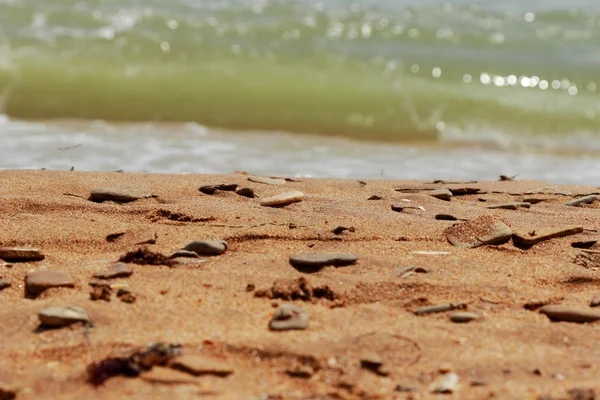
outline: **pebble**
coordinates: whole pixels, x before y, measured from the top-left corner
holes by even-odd
[[[370,196],[367,200],[381,200],[382,198],[382,196],[378,195],[374,195]]]
[[[252,188],[243,187],[245,188],[238,189],[235,193],[241,196],[250,198],[254,198],[257,196]]]
[[[69,275],[62,271],[52,270],[42,270],[30,272],[26,275],[25,280],[26,292],[31,295],[37,295],[50,288],[54,288],[65,287],[72,288],[75,286],[73,281]]]
[[[421,307],[413,311],[414,315],[424,315],[428,314],[444,312],[458,309],[462,309],[466,308],[466,305],[462,303],[448,303],[446,304],[441,304]]]
[[[140,377],[144,380],[152,383],[167,384],[198,384],[197,379],[184,372],[183,372],[169,368],[157,366],[154,366],[152,369],[146,372],[142,373]]]
[[[8,280],[1,278],[0,279],[0,291],[11,286],[11,284]]]
[[[589,195],[587,196],[581,197],[570,201],[564,204],[566,206],[575,206],[583,204],[590,204],[598,200],[598,196],[594,195]]]
[[[339,253],[300,253],[290,257],[289,262],[295,268],[304,272],[315,272],[327,266],[332,266],[339,267],[352,265],[356,263],[358,259],[358,256],[353,254]]]
[[[314,374],[315,371],[312,367],[303,365],[298,365],[294,367],[294,368],[286,370],[287,375],[294,378],[307,379],[311,378]]]
[[[126,203],[135,201],[140,199],[152,197],[152,194],[138,188],[106,187],[108,188],[97,188],[92,190],[88,199],[88,200],[99,203],[106,201],[111,201],[121,203]]]
[[[261,206],[275,207],[288,205],[292,203],[301,202],[304,197],[304,193],[297,191],[292,191],[290,192],[286,192],[272,197],[264,198],[259,202]]]
[[[173,359],[169,364],[170,367],[194,375],[214,375],[224,377],[229,375],[234,372],[233,368],[226,363],[219,359],[211,357],[195,355],[185,355]]]
[[[451,187],[447,189],[455,196],[471,195],[478,194],[483,194],[486,192],[481,191],[481,189],[474,187],[462,186],[458,186],[460,187]]]
[[[560,305],[548,305],[550,306],[545,306],[540,309],[540,313],[546,315],[550,320],[555,321],[582,323],[592,322],[600,320],[600,311],[572,307]]]
[[[179,250],[175,252],[170,256],[171,259],[178,258],[198,258],[199,256],[196,252],[187,250]]]
[[[286,179],[276,179],[267,177],[257,176],[248,176],[248,181],[270,185],[281,185],[286,183]]]
[[[450,214],[436,214],[435,217],[436,220],[457,221],[458,219],[460,219],[455,216]]]
[[[2,381],[0,381],[0,400],[12,400],[16,399],[18,394],[20,390],[20,388],[8,384]]]
[[[394,203],[390,206],[392,210],[398,212],[402,212],[406,209],[413,209],[423,211],[425,211],[425,208],[421,206],[410,205],[403,203]]]
[[[441,200],[450,201],[453,196],[452,192],[450,190],[446,189],[435,189],[437,190],[432,190],[427,193],[429,195],[433,197]]]
[[[590,307],[596,307],[600,306],[600,295],[597,295],[593,297],[590,302]]]
[[[426,273],[428,272],[425,268],[421,267],[410,266],[403,268],[398,268],[393,276],[401,278],[405,278],[413,274],[414,273]]]
[[[38,317],[41,324],[46,326],[59,327],[66,326],[78,322],[89,322],[89,318],[84,309],[80,307],[71,307],[53,306],[43,310],[38,313]]]
[[[118,262],[109,266],[107,270],[93,275],[94,278],[103,279],[110,279],[122,277],[130,277],[133,273],[133,268],[127,263]]]
[[[233,183],[226,183],[228,184],[207,185],[199,187],[199,191],[210,196],[218,191],[234,191],[237,189],[238,185]]]
[[[512,229],[500,219],[488,215],[484,215],[473,220],[461,223],[455,224],[445,230],[444,233],[448,241],[454,246],[459,247],[473,248],[484,245],[500,244],[508,242],[512,236]]]
[[[589,240],[575,241],[571,243],[571,246],[575,248],[589,248],[595,245],[598,241],[597,239],[591,239]]]
[[[377,354],[372,352],[364,351],[360,358],[360,362],[361,368],[369,370],[379,375],[388,375],[387,371],[383,370],[382,368],[384,364],[383,359]]]
[[[452,393],[458,389],[459,376],[455,373],[448,373],[438,377],[430,384],[429,388],[430,392],[435,393],[444,393],[448,394]]]
[[[525,202],[513,202],[509,203],[506,203],[490,205],[485,208],[492,209],[502,209],[515,210],[521,207],[525,208],[529,208],[531,207],[531,203]]]
[[[196,241],[193,241],[187,244],[182,250],[192,251],[199,255],[220,255],[225,253],[228,247],[226,242],[222,240],[200,240]]]
[[[564,237],[584,232],[582,226],[569,226],[569,227],[554,229],[546,229],[524,233],[514,233],[513,240],[514,244],[518,246],[532,246],[546,240]]]
[[[452,313],[449,317],[452,322],[459,323],[466,323],[470,322],[479,318],[479,315],[476,314],[471,312],[454,312],[456,313]]]
[[[533,205],[536,204],[549,200],[548,198],[544,198],[535,196],[524,196],[523,198],[523,202],[525,202],[529,203]]]
[[[0,247],[0,259],[9,262],[20,262],[39,261],[44,259],[45,257],[40,250],[31,248],[5,247]]]
[[[309,316],[307,312],[301,308],[292,304],[281,304],[275,311],[269,325],[270,330],[274,330],[278,331],[285,330],[303,330],[308,328],[309,320]]]

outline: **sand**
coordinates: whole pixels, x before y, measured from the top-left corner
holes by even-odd
[[[305,179],[276,186],[247,181],[248,175],[176,175],[42,171],[1,171],[0,176],[0,246],[35,247],[46,255],[44,261],[0,264],[0,276],[12,285],[0,292],[0,388],[17,388],[19,399],[197,398],[244,399],[420,399],[424,398],[499,399],[577,398],[567,393],[574,388],[600,388],[600,325],[551,321],[535,308],[547,303],[588,308],[590,300],[600,293],[598,271],[593,256],[586,257],[570,243],[600,237],[599,202],[575,207],[563,205],[577,196],[600,192],[597,187],[554,185],[533,181],[456,184],[419,182]],[[163,384],[140,378],[115,377],[96,387],[87,382],[86,365],[107,357],[126,356],[154,342],[181,344],[185,354],[207,355],[232,366],[235,372],[227,377],[201,376],[195,384]],[[128,284],[136,302],[90,300],[90,280],[126,252],[142,247],[168,255],[193,240],[227,240],[229,250],[223,255],[184,260],[180,265],[133,265],[133,275],[108,281]],[[443,213],[470,220],[483,215],[499,216],[515,231],[522,232],[581,225],[583,233],[548,240],[523,250],[512,243],[466,248],[452,246],[442,232],[459,221],[435,220],[434,215]],[[326,286],[333,294],[307,301],[255,297],[255,293],[268,291],[277,279],[293,280],[303,277],[314,287]],[[288,263],[291,255],[309,252],[351,253],[360,256],[356,265],[324,268],[311,274],[299,272]],[[82,306],[94,323],[92,328],[76,324],[59,329],[39,330],[37,313],[48,306]],[[74,279],[75,288],[50,289],[34,300],[24,296],[24,279],[29,270],[63,270]],[[277,305],[292,302],[310,313],[309,329],[272,332],[267,327]],[[124,204],[87,201],[91,190],[100,187],[135,188],[154,196]],[[412,311],[422,306],[458,302],[481,318],[467,323],[451,323],[448,312],[416,316]],[[475,187],[484,193],[454,196],[450,202],[433,198],[425,192],[399,193],[394,188],[456,188]],[[252,188],[261,198],[250,199],[225,190],[208,196],[197,191],[201,185],[233,183]],[[454,372],[460,378],[453,394],[430,394],[429,386],[442,371]],[[260,199],[296,189],[304,193],[304,200],[279,208],[260,206]],[[515,210],[487,209],[487,205],[519,201],[531,190],[546,201]],[[360,366],[365,353],[381,360],[387,377]],[[404,201],[424,208],[394,212],[390,204]],[[418,266],[428,271],[396,276],[399,269]],[[286,370],[304,369],[308,378],[291,377]],[[338,226],[353,228],[338,234],[330,232]],[[376,194],[382,200],[366,200]]]

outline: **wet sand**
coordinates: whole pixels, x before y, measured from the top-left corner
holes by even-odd
[[[17,399],[182,398],[263,399],[425,399],[438,397],[464,399],[563,399],[576,398],[572,389],[600,388],[599,325],[551,321],[537,309],[544,304],[561,304],[590,310],[589,301],[600,292],[596,259],[571,246],[571,242],[600,238],[599,202],[573,207],[563,205],[578,196],[599,193],[598,187],[548,184],[536,181],[457,183],[304,179],[275,186],[249,181],[247,175],[176,175],[39,171],[1,171],[0,176],[0,246],[39,248],[45,255],[44,261],[0,264],[0,276],[12,284],[0,292],[0,388],[18,388]],[[157,384],[138,378],[115,377],[96,387],[87,382],[86,365],[110,356],[126,356],[154,342],[181,344],[185,354],[211,355],[227,363],[235,370],[229,377],[200,376],[195,384]],[[136,302],[90,300],[90,280],[127,252],[142,247],[168,255],[194,240],[227,240],[229,250],[223,255],[180,260],[178,265],[133,265],[133,275],[109,281],[128,283]],[[450,214],[470,221],[485,214],[501,217],[516,233],[579,225],[583,233],[547,240],[526,249],[509,243],[468,248],[452,246],[443,232],[458,221],[435,220],[435,214]],[[328,286],[336,299],[318,298],[292,301],[255,296],[262,290],[271,288],[276,279],[295,280],[303,276],[313,286]],[[84,307],[94,326],[71,325],[60,329],[38,331],[38,311],[53,305]],[[352,253],[360,257],[355,265],[325,268],[315,273],[301,273],[290,265],[289,256],[308,252]],[[73,278],[75,288],[48,289],[35,299],[24,297],[24,279],[29,270],[62,270]],[[308,330],[270,331],[268,325],[277,305],[293,303],[310,313]],[[89,202],[90,190],[101,187],[139,188],[154,196],[125,204]],[[421,306],[458,302],[481,318],[461,325],[448,319],[453,311],[417,316],[412,312]],[[252,199],[224,190],[209,196],[198,191],[200,186],[233,182],[252,189],[261,197]],[[455,196],[448,202],[429,196],[427,190],[404,194],[394,189],[477,188],[479,193]],[[304,200],[279,208],[260,206],[262,198],[294,190],[304,192]],[[430,385],[442,372],[455,372],[460,379],[452,394],[431,394]],[[515,210],[487,209],[488,205],[520,201],[532,195],[545,201]],[[381,359],[383,374],[360,366],[366,352]],[[391,203],[404,203],[424,208],[392,211]],[[292,377],[285,371],[304,368],[308,378]],[[427,270],[399,276],[398,271],[412,266]],[[353,228],[337,234],[331,232],[338,226]],[[155,244],[136,245],[155,237]],[[381,200],[366,200],[376,194]]]

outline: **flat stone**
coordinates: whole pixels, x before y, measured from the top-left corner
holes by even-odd
[[[251,188],[244,187],[237,190],[236,193],[237,194],[241,196],[251,198],[255,198],[256,196],[256,195],[253,189]]]
[[[218,191],[234,191],[237,189],[238,185],[233,183],[226,183],[228,184],[207,185],[199,187],[199,191],[210,196]]]
[[[382,198],[382,196],[378,195],[374,195],[370,196],[367,200],[381,200]]]
[[[280,331],[285,330],[303,330],[308,328],[309,320],[309,314],[301,308],[292,304],[281,304],[275,311],[269,325],[270,330]]]
[[[42,325],[57,327],[66,326],[78,322],[82,322],[86,323],[89,322],[89,318],[83,308],[79,307],[69,307],[53,306],[45,309],[39,312],[38,315],[39,320]]]
[[[456,373],[448,373],[442,375],[437,378],[430,384],[429,388],[430,392],[435,393],[444,393],[449,394],[454,392],[458,389],[459,377]]]
[[[258,176],[249,176],[247,181],[264,184],[271,185],[281,185],[286,183],[286,179],[281,179]]]
[[[111,201],[121,203],[126,203],[135,201],[140,199],[152,197],[151,193],[146,192],[142,189],[136,188],[105,187],[107,188],[100,188],[92,189],[88,200],[99,203],[106,201]]]
[[[110,279],[122,277],[130,277],[134,272],[132,266],[126,263],[118,262],[110,265],[105,271],[94,274],[93,277],[100,279]]]
[[[152,369],[146,372],[142,373],[140,377],[144,380],[152,383],[163,384],[197,384],[199,383],[197,379],[187,373],[176,370],[170,368],[155,366]]]
[[[532,246],[546,240],[564,237],[584,232],[582,226],[568,226],[570,227],[551,229],[543,229],[526,233],[514,233],[513,240],[514,244],[518,246]]]
[[[223,361],[213,357],[194,355],[185,355],[173,359],[169,364],[170,367],[196,376],[201,375],[214,375],[224,377],[229,375],[234,372],[233,368]]]
[[[521,207],[525,208],[529,208],[531,207],[531,203],[525,202],[512,202],[508,203],[497,204],[486,206],[486,208],[491,209],[502,209],[515,210]]]
[[[412,312],[416,315],[425,315],[435,313],[445,312],[454,310],[458,309],[462,309],[466,308],[466,305],[462,303],[449,303],[445,304],[441,304],[421,307]]]
[[[178,258],[198,258],[199,256],[197,252],[186,250],[179,250],[175,252],[170,256],[171,259]]]
[[[590,302],[590,307],[596,307],[600,306],[600,295],[595,295]]]
[[[63,287],[72,288],[75,286],[73,281],[69,275],[62,271],[52,270],[41,270],[30,272],[26,275],[25,280],[26,292],[31,295],[38,295],[47,289]]]
[[[315,272],[327,266],[332,266],[339,267],[352,265],[356,263],[358,259],[358,256],[353,254],[339,253],[300,253],[290,257],[289,262],[293,267],[302,272]]]
[[[425,211],[425,208],[421,206],[411,205],[404,203],[394,203],[390,206],[392,210],[398,212],[402,212],[406,209],[412,209],[416,210]]]
[[[8,280],[1,278],[0,279],[0,291],[11,286],[11,284]]]
[[[550,200],[550,197],[529,196],[528,196],[524,196],[523,198],[523,202],[526,202],[532,204],[532,205],[540,203],[546,201]]]
[[[456,313],[452,313],[449,317],[452,322],[459,323],[467,323],[477,319],[479,319],[479,315],[476,314],[471,312],[454,312]]]
[[[200,255],[210,256],[211,255],[220,255],[225,253],[228,247],[226,242],[222,240],[200,240],[196,241],[193,241],[187,244],[182,250],[192,251]]]
[[[451,192],[453,196],[462,196],[467,195],[482,194],[482,192],[480,188],[467,186],[459,186],[457,187],[448,187],[447,189]]]
[[[289,191],[291,192],[286,192],[272,197],[264,198],[259,202],[261,206],[275,207],[279,207],[302,201],[304,197],[304,193],[297,191]]]
[[[44,259],[45,257],[40,250],[31,248],[5,247],[0,247],[0,259],[4,260],[8,262],[20,262],[39,261]]]
[[[509,241],[513,233],[511,228],[499,218],[493,216],[485,215],[472,220],[452,225],[443,232],[450,243],[457,247],[461,247],[472,248],[484,245],[502,244]]]
[[[594,322],[600,320],[600,311],[572,307],[561,305],[549,305],[541,308],[539,312],[545,315],[551,320],[556,321],[582,323]]]
[[[598,196],[594,195],[587,195],[589,196],[584,196],[570,201],[564,204],[566,206],[575,206],[583,204],[590,204],[598,200]]]
[[[455,221],[459,220],[460,219],[451,214],[436,214],[435,217],[436,220]]]
[[[598,243],[598,239],[591,239],[587,240],[575,241],[571,243],[571,246],[575,248],[582,248],[584,249],[592,247],[597,243]]]
[[[446,189],[436,189],[428,192],[427,193],[428,195],[441,200],[450,201],[453,196],[452,192],[450,190]]]

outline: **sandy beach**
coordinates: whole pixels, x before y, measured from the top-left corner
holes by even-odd
[[[600,193],[598,187],[548,184],[534,181],[459,182],[253,179],[245,172],[226,175],[174,175],[63,171],[0,171],[0,247],[38,249],[45,259],[37,261],[6,260],[0,263],[0,280],[6,287],[0,291],[0,399],[117,399],[211,398],[226,399],[594,399],[593,389],[599,390],[600,352],[596,347],[600,336],[600,309],[589,306],[593,298],[600,294],[595,240],[600,239],[597,198],[590,197],[585,204],[564,205],[571,201]],[[110,357],[127,357],[153,343],[181,345],[180,353],[226,366],[226,377],[213,373],[187,374],[174,369],[171,359],[134,377],[114,376],[98,385],[91,384],[88,366]],[[82,307],[89,320],[51,329],[40,323],[39,312],[51,306]],[[284,304],[293,304],[310,319],[303,329],[269,330],[271,319]],[[167,258],[193,241],[224,240],[227,248],[221,255]],[[36,271],[62,271],[73,284],[33,292],[25,283]],[[101,280],[93,276],[106,271],[128,252],[145,249],[127,259],[130,275]],[[90,200],[90,193],[104,194],[106,188],[140,198],[129,202]],[[268,206],[268,197],[294,192],[298,201],[278,207]],[[164,265],[142,265],[139,254],[151,255]],[[236,184],[234,191],[212,188],[198,189],[206,185]],[[306,268],[293,267],[289,257],[298,257]],[[316,254],[324,257],[326,266],[315,265]],[[549,318],[589,321],[585,323],[553,321]],[[343,260],[326,260],[334,253]]]

